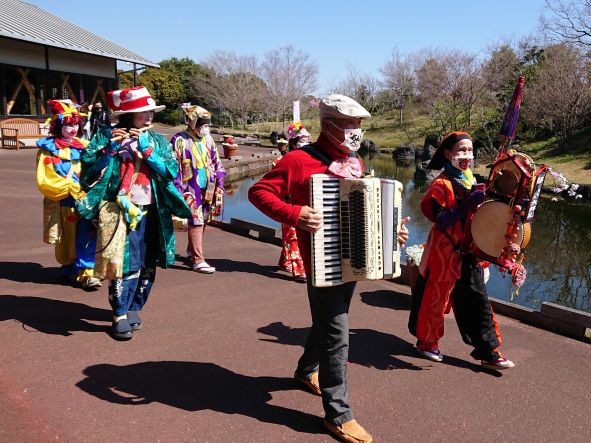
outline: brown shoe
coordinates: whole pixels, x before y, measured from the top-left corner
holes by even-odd
[[[309,379],[304,376],[299,375],[297,372],[294,375],[294,379],[304,385],[312,393],[316,395],[321,396],[321,392],[318,375],[318,370],[317,372],[312,373]]]
[[[324,419],[324,426],[334,435],[343,442],[352,443],[371,443],[373,440],[371,435],[360,425],[353,419],[341,425],[336,425]]]

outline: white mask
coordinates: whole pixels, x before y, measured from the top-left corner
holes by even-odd
[[[452,157],[450,163],[451,161],[452,166],[460,170],[467,170],[470,166],[474,158],[472,154],[464,153],[463,153]]]
[[[202,127],[199,132],[199,135],[202,136],[206,136],[210,134],[210,130],[209,127]]]
[[[340,144],[353,152],[355,152],[360,149],[361,143],[363,137],[364,131],[360,128],[343,129],[338,126],[332,122],[329,122],[334,126],[340,130],[344,131],[344,141]]]
[[[347,147],[350,151],[355,152],[360,149],[362,139],[364,133],[361,128],[356,128],[352,129],[344,129],[345,138],[341,146]]]

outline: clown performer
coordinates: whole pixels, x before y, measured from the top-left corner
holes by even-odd
[[[310,233],[318,231],[323,222],[321,210],[310,207],[310,176],[319,173],[330,174],[343,178],[360,178],[363,173],[363,166],[356,154],[362,138],[361,120],[370,116],[367,110],[351,98],[337,94],[333,94],[320,101],[320,134],[316,142],[288,153],[280,162],[249,190],[249,200],[268,217],[291,226],[296,226],[298,244],[307,274],[311,271],[311,244]],[[346,442],[368,443],[372,441],[371,435],[355,420],[349,402],[347,376],[347,365],[349,349],[349,308],[357,282],[350,282],[330,287],[315,287],[308,278],[307,291],[312,320],[312,325],[293,377],[313,394],[321,396],[325,415],[324,425],[333,435]],[[404,243],[409,236],[405,226],[398,234],[399,243]],[[286,202],[287,195],[291,201]]]
[[[225,169],[222,164],[214,141],[209,131],[211,122],[211,113],[197,105],[183,108],[187,118],[187,129],[174,135],[171,140],[179,160],[179,169],[175,181],[175,185],[191,209],[192,214],[188,221],[188,245],[187,252],[192,264],[192,270],[201,273],[210,274],[215,272],[215,268],[209,265],[205,260],[203,249],[203,238],[206,225],[210,218],[221,214],[223,202]]]
[[[119,116],[119,121],[114,130],[108,127],[100,128],[89,144],[83,158],[82,186],[88,191],[86,197],[79,202],[78,212],[88,218],[98,217],[99,225],[96,271],[103,278],[109,279],[109,301],[113,311],[112,334],[114,338],[124,340],[133,338],[133,333],[143,327],[139,313],[146,304],[155,280],[156,266],[165,268],[175,263],[175,245],[171,213],[184,219],[190,215],[189,209],[173,184],[178,168],[177,159],[171,146],[164,137],[150,129],[154,114],[166,108],[157,105],[144,86],[111,91],[107,95],[107,100],[113,116]]]
[[[311,143],[311,136],[310,134],[301,122],[291,122],[288,126],[287,132],[288,136],[288,152],[293,150],[298,149],[310,143]]]
[[[100,279],[93,277],[93,273],[96,239],[96,229],[89,220],[78,217],[75,211],[75,201],[82,196],[79,180],[80,174],[80,159],[87,142],[78,138],[82,116],[70,100],[49,100],[49,105],[51,113],[49,131],[52,136],[36,141],[38,148],[36,177],[39,190],[44,196],[44,242],[55,245],[55,258],[62,266],[60,270],[66,277],[76,281],[85,289],[97,289],[101,287]]]
[[[416,350],[426,358],[438,362],[444,360],[439,348],[439,341],[444,333],[444,315],[452,309],[463,341],[474,348],[470,356],[481,361],[482,367],[499,370],[513,367],[514,363],[503,356],[498,349],[501,344],[501,335],[486,290],[483,267],[489,266],[487,262],[482,262],[466,250],[470,242],[469,223],[478,205],[484,201],[485,193],[476,182],[470,169],[473,158],[473,146],[471,136],[465,132],[452,132],[442,140],[427,168],[443,171],[431,184],[421,202],[421,211],[433,224],[419,267],[419,275],[413,293],[409,322],[409,330],[418,339]]]

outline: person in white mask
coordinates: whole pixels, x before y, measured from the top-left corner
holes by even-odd
[[[360,127],[362,118],[370,117],[369,112],[351,98],[333,93],[320,102],[320,116],[321,132],[316,142],[287,153],[277,165],[249,190],[249,200],[266,215],[275,220],[296,227],[299,248],[307,275],[311,275],[310,242],[310,233],[315,232],[322,226],[323,220],[320,211],[310,207],[309,183],[311,174],[328,173],[345,178],[363,176],[363,165],[354,153],[360,146],[362,134]],[[348,312],[355,286],[355,282],[329,287],[314,287],[308,279],[307,290],[313,323],[293,377],[311,392],[322,397],[325,416],[324,425],[330,432],[343,441],[360,443],[373,441],[371,435],[355,420],[349,403],[346,364],[348,358],[349,336]],[[408,237],[408,231],[404,227],[399,234],[399,242],[404,243]],[[285,196],[291,196],[287,202]]]
[[[470,246],[471,237],[466,229],[480,204],[485,200],[486,195],[482,185],[478,185],[470,167],[473,160],[473,140],[467,132],[457,131],[446,135],[440,143],[427,168],[442,171],[431,183],[421,202],[421,209],[426,218],[433,223],[419,267],[419,276],[412,291],[413,297],[409,320],[409,331],[417,338],[416,351],[429,360],[440,362],[445,358],[438,347],[444,333],[444,315],[452,309],[463,341],[474,348],[470,355],[488,369],[501,370],[515,367],[514,363],[503,356],[499,350],[501,343],[501,334],[488,298],[484,278],[484,270],[489,265],[472,254]]]
[[[206,224],[213,217],[221,214],[224,194],[224,178],[226,174],[222,164],[214,141],[210,133],[211,113],[200,106],[191,106],[184,109],[188,123],[187,129],[174,135],[171,142],[179,159],[179,171],[174,184],[184,197],[192,212],[192,216],[188,221],[188,241],[187,254],[191,260],[192,270],[201,273],[210,274],[215,272],[215,268],[209,265],[205,260],[203,249],[203,237]]]

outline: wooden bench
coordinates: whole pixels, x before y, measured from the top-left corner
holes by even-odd
[[[0,135],[2,142],[2,148],[13,148],[20,149],[21,139],[29,139],[33,138],[36,139],[48,136],[42,133],[38,122],[27,118],[12,118],[6,120],[0,121]]]

